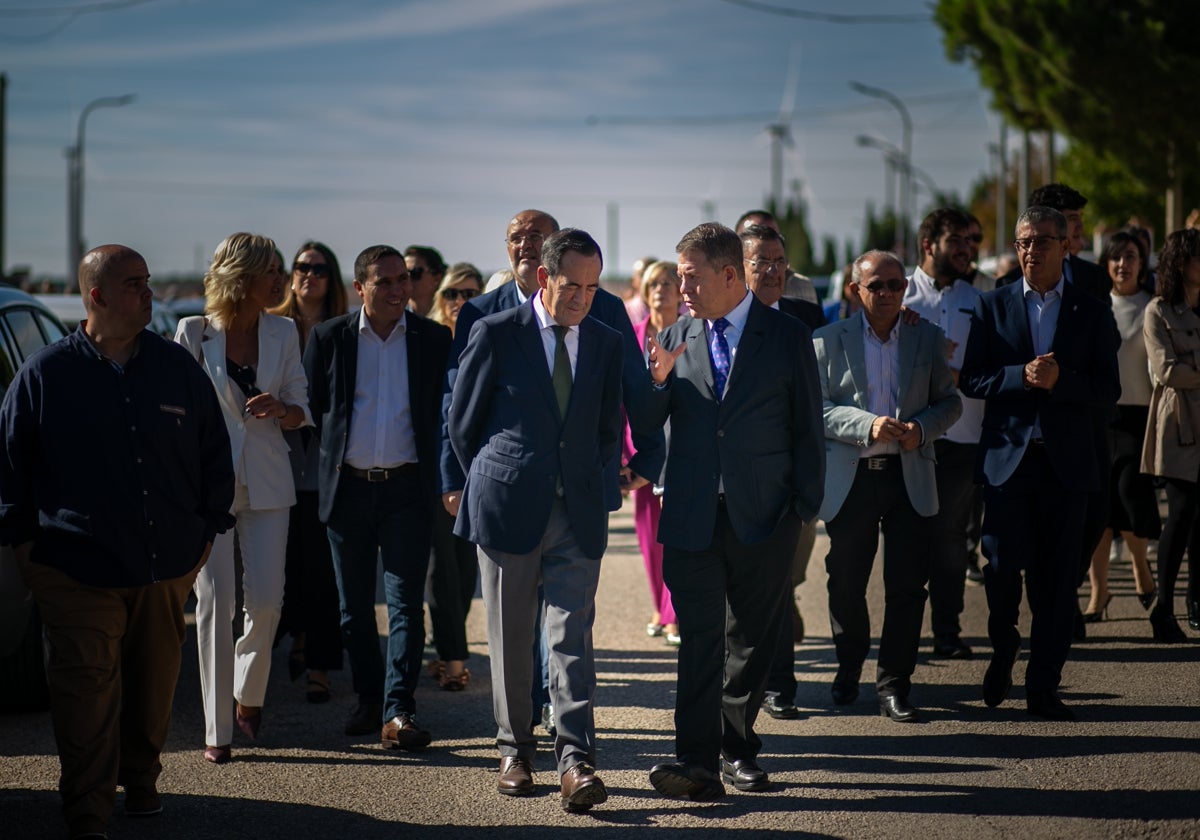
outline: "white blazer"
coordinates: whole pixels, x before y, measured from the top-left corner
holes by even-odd
[[[243,414],[245,399],[239,387],[228,377],[226,363],[226,335],[203,316],[183,318],[179,323],[175,340],[189,350],[206,371],[212,381],[221,406],[231,444],[236,480],[247,487],[250,509],[260,510],[291,507],[296,501],[293,477],[289,459],[289,449],[276,418],[257,418]],[[302,407],[305,426],[313,425],[308,403],[307,380],[302,366],[297,329],[290,319],[262,313],[258,327],[259,350],[256,371],[256,386],[286,403]]]

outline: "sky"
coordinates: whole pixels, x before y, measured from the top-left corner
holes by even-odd
[[[507,221],[521,209],[536,208],[592,233],[605,251],[606,267],[624,274],[640,256],[671,257],[676,242],[695,224],[712,219],[732,225],[741,212],[763,204],[770,190],[768,123],[788,121],[794,143],[783,157],[786,194],[804,197],[811,235],[859,245],[868,202],[885,204],[885,169],[881,151],[856,145],[859,134],[901,146],[901,120],[892,106],[852,90],[851,80],[889,91],[907,104],[913,120],[913,162],[943,190],[963,195],[992,165],[989,151],[1000,126],[971,66],[949,62],[925,0],[765,0],[749,4],[830,15],[901,18],[909,22],[840,23],[773,14],[728,0],[198,0],[0,0],[0,71],[8,75],[6,269],[27,265],[35,275],[63,276],[67,269],[66,147],[73,145],[79,113],[94,98],[136,94],[130,105],[94,109],[86,121],[83,231],[88,247],[116,241],[141,251],[155,276],[202,271],[219,240],[242,229],[273,237],[288,260],[305,238],[331,245],[348,276],[357,253],[372,244],[432,245],[450,262],[470,260],[487,273],[507,266],[503,240]],[[95,9],[72,17],[30,14],[47,9]],[[917,193],[919,211],[930,209],[926,195]]]

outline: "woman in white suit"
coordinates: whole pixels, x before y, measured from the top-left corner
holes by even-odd
[[[195,584],[200,674],[206,725],[204,758],[217,764],[229,761],[234,720],[246,735],[255,739],[262,720],[262,707],[268,681],[272,646],[279,620],[284,584],[285,552],[290,508],[296,500],[288,449],[281,431],[312,424],[296,329],[290,320],[263,312],[280,301],[286,280],[273,240],[248,233],[235,233],[219,244],[204,280],[207,315],[182,319],[175,339],[190,350],[213,380],[231,441],[236,480],[233,511],[238,521],[235,529],[218,536]],[[236,606],[234,559],[235,531],[243,561],[244,623],[242,637],[234,644],[231,628]]]

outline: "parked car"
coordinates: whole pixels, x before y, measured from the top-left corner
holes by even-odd
[[[0,711],[10,712],[35,710],[47,707],[49,700],[44,668],[44,647],[41,622],[32,596],[21,577],[15,555],[11,547],[3,546],[0,550],[0,687]],[[32,296],[15,288],[0,286],[0,398],[6,392],[20,367],[34,352],[68,334],[67,328],[51,310]]]
[[[34,297],[49,308],[69,330],[74,330],[80,321],[86,319],[86,310],[81,295],[69,294],[39,294]],[[169,339],[174,339],[175,330],[179,317],[170,306],[155,299],[152,305],[152,315],[149,329]]]

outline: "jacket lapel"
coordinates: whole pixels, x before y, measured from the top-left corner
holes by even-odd
[[[916,328],[908,326],[901,321],[899,335],[899,373],[897,403],[899,408],[910,385],[912,370],[915,364],[921,339],[921,334]]]
[[[268,391],[267,383],[273,381],[275,372],[280,369],[282,350],[284,345],[283,338],[278,332],[281,323],[260,316],[258,332],[258,351],[257,384],[260,390]],[[290,324],[286,324],[288,328],[292,328]]]
[[[558,413],[558,405],[548,367],[538,323],[534,315],[532,303],[527,302],[513,310],[516,324],[517,342],[527,359],[528,367],[542,394],[556,417]]]
[[[685,352],[691,363],[697,367],[700,373],[700,380],[706,387],[709,394],[713,399],[717,399],[711,357],[708,345],[704,319],[694,318],[689,326],[684,338],[688,348]]]
[[[356,384],[357,367],[358,331],[360,315],[356,313],[348,316],[343,328],[341,335],[340,361],[341,399],[345,409],[346,422],[348,431],[354,400]]]
[[[864,338],[863,333],[864,327],[862,315],[858,315],[843,321],[841,340],[846,366],[849,371],[854,384],[855,396],[860,408],[868,408],[868,381],[866,373]]]
[[[1010,322],[1016,325],[1020,334],[1018,338],[1023,356],[1034,357],[1034,349],[1031,328],[1029,321],[1023,293],[1023,282],[1019,279],[1011,284],[1013,292],[1006,298],[1010,312]]]
[[[725,395],[727,401],[735,392],[735,384],[743,379],[747,374],[741,372],[747,369],[753,369],[753,360],[762,348],[766,333],[766,326],[763,321],[767,307],[754,298],[751,303],[743,333],[739,339],[735,356],[733,360]]]
[[[241,418],[245,406],[239,403],[232,391],[232,386],[228,378],[226,362],[226,341],[224,332],[216,328],[206,318],[201,341],[201,346],[204,364],[220,401],[229,417]]]

